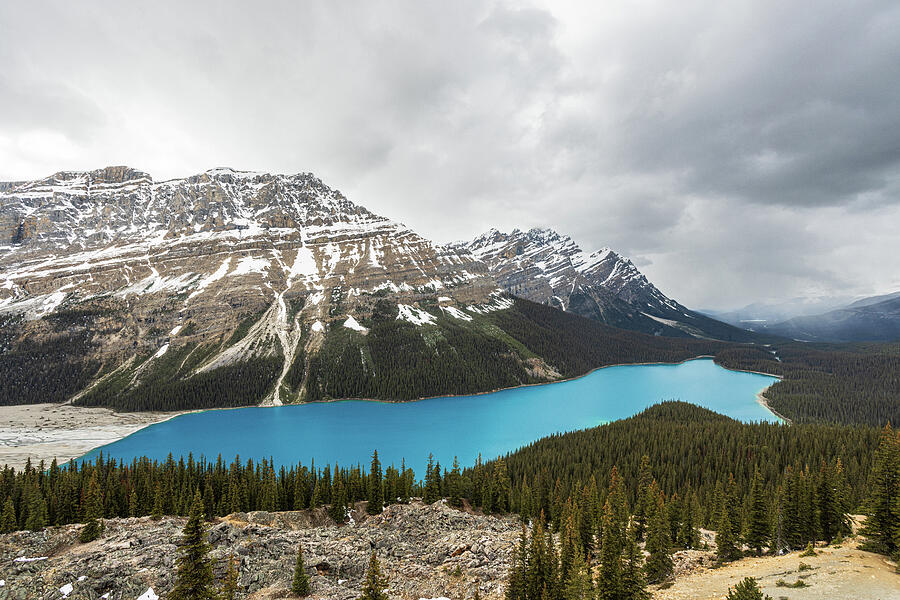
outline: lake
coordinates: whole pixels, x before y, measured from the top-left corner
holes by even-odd
[[[428,453],[432,453],[442,466],[449,468],[455,455],[463,466],[472,465],[480,452],[484,459],[494,458],[553,433],[582,429],[634,415],[649,406],[665,400],[681,400],[699,405],[743,421],[778,421],[777,417],[756,401],[756,394],[778,380],[769,376],[726,370],[709,359],[696,359],[679,364],[632,365],[603,368],[575,380],[505,390],[481,395],[444,397],[403,403],[390,403],[354,400],[275,407],[253,407],[186,414],[145,428],[121,440],[92,451],[81,458],[92,459],[99,453],[128,462],[141,455],[162,461],[170,452],[176,457],[190,453],[214,460],[219,453],[229,463],[238,454],[242,460],[272,458],[277,465],[315,462],[317,466],[367,464],[374,448],[378,450],[383,465],[398,464],[403,456],[418,478],[424,478]]]

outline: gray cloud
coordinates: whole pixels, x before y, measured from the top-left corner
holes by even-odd
[[[564,2],[425,2],[329,3],[157,2],[136,7],[108,1],[0,3],[0,22],[11,23],[0,40],[0,179],[37,178],[57,170],[126,163],[169,179],[221,165],[286,172],[313,171],[356,201],[441,241],[469,237],[489,227],[551,226],[572,234],[588,249],[609,245],[631,256],[664,291],[693,306],[724,307],[807,293],[872,293],[900,287],[900,237],[893,233],[900,216],[900,7],[886,0],[853,2],[747,0],[727,3],[693,0],[632,5]]]

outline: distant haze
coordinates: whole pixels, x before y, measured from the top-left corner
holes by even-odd
[[[150,172],[157,179],[185,176],[217,166],[284,172],[312,171],[352,200],[441,242],[472,237],[489,228],[548,226],[573,236],[588,251],[607,245],[630,257],[663,292],[690,306],[721,309],[802,296],[859,296],[900,290],[900,5],[895,1],[581,2],[231,2],[65,2],[0,2],[0,180],[34,179],[59,171],[125,164]]]

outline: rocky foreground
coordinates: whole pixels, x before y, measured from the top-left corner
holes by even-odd
[[[240,590],[250,599],[290,597],[289,589],[298,543],[303,544],[307,568],[312,577],[312,597],[345,600],[358,597],[371,550],[374,546],[390,583],[389,593],[392,598],[470,598],[478,587],[483,598],[501,598],[510,558],[520,531],[515,518],[484,517],[453,509],[442,503],[427,505],[416,502],[409,505],[392,505],[373,518],[358,509],[351,512],[351,523],[336,527],[322,510],[276,513],[237,513],[212,523],[208,531],[218,577],[223,576],[229,555],[240,561]],[[150,589],[162,598],[173,586],[178,542],[186,519],[166,517],[158,521],[145,517],[107,520],[105,534],[98,540],[84,545],[77,542],[81,525],[48,528],[39,532],[21,532],[0,536],[0,599],[136,600]]]

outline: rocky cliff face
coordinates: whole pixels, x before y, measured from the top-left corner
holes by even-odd
[[[506,233],[493,229],[468,242],[448,246],[460,251],[467,250],[486,264],[502,290],[615,326],[659,335],[742,339],[745,335],[738,330],[692,311],[662,293],[626,258],[607,248],[589,253],[585,252],[569,237],[548,229],[515,230]]]
[[[125,167],[113,167],[90,172],[61,172],[40,181],[4,185],[0,190],[0,316],[21,318],[22,327],[15,342],[47,340],[85,324],[90,341],[88,353],[98,369],[114,369],[135,357],[160,355],[188,344],[218,344],[233,334],[247,317],[255,317],[249,332],[238,344],[218,349],[194,366],[198,372],[239,362],[251,356],[275,358],[283,363],[280,374],[284,376],[299,350],[314,354],[330,324],[357,323],[370,314],[377,299],[390,297],[398,304],[414,305],[421,299],[441,296],[448,307],[487,302],[496,285],[482,264],[466,252],[458,253],[439,248],[409,229],[354,204],[310,174],[278,175],[217,169],[184,179],[156,182],[148,174]],[[68,315],[62,328],[47,326],[45,316]],[[269,401],[280,401],[274,391]]]
[[[238,513],[213,523],[208,533],[217,576],[220,580],[232,555],[239,565],[239,597],[256,599],[288,597],[298,543],[303,543],[306,568],[311,576],[311,598],[350,600],[359,596],[371,549],[375,549],[389,583],[388,592],[391,598],[470,598],[478,587],[483,598],[502,598],[509,562],[521,528],[514,518],[484,517],[452,509],[440,502],[430,506],[415,502],[410,505],[391,505],[379,516],[368,517],[363,510],[353,511],[351,523],[336,527],[322,510],[285,513]],[[106,520],[106,530],[100,539],[85,545],[77,542],[80,525],[49,528],[39,532],[21,532],[0,536],[0,561],[4,566],[0,600],[60,599],[62,587],[69,590],[68,599],[136,599],[150,589],[162,598],[173,588],[178,544],[185,519],[167,517],[157,521],[144,518]]]

